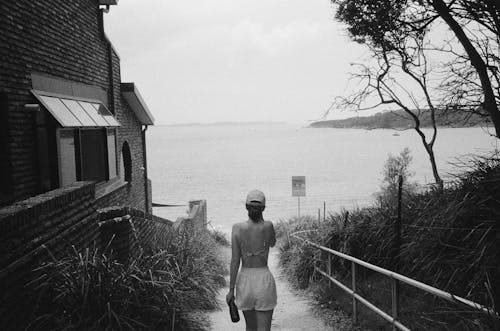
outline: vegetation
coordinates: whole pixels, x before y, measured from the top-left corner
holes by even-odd
[[[33,317],[27,330],[206,330],[209,324],[204,311],[217,309],[216,292],[224,283],[224,267],[218,259],[216,243],[208,233],[189,234],[185,231],[174,231],[160,241],[155,241],[153,246],[135,256],[126,264],[118,263],[112,256],[112,252],[101,252],[96,249],[88,249],[60,259],[54,259],[35,270],[36,277],[26,286],[33,294]]]
[[[222,231],[222,230],[211,227],[213,228],[208,232],[215,242],[223,246],[230,246],[230,242],[227,237],[225,232]]]
[[[371,207],[332,214],[324,223],[312,218],[295,219],[279,226],[279,233],[285,234],[304,230],[300,235],[313,241],[388,269],[393,270],[428,284],[498,310],[500,269],[500,230],[498,223],[500,192],[500,157],[494,156],[490,158],[476,158],[465,164],[455,181],[442,190],[430,190],[421,193],[407,186],[403,200],[400,246],[396,245],[395,220],[397,212],[390,189],[379,195],[380,202]],[[413,329],[424,330],[451,330],[492,329],[499,320],[460,305],[450,303],[404,285],[401,289],[401,320]],[[321,303],[330,305],[335,309],[339,304],[349,311],[350,299],[334,286],[330,289],[323,277],[313,271],[315,264],[326,271],[326,258],[323,253],[296,239],[285,240],[282,247],[281,262],[292,282],[301,289],[310,286],[321,289],[316,292]],[[358,273],[358,292],[388,312],[391,308],[390,282],[387,278],[361,267]],[[350,287],[351,264],[334,257],[333,268],[335,276]],[[383,329],[387,324],[363,309],[362,329]],[[402,160],[403,154],[392,158]],[[395,162],[387,162],[386,168]]]
[[[437,137],[437,115],[440,109],[450,113],[468,116],[472,113],[488,118],[495,128],[496,136],[500,138],[500,52],[500,6],[497,0],[478,1],[462,0],[331,0],[337,8],[335,18],[346,25],[347,30],[352,40],[368,47],[370,59],[353,65],[357,70],[352,74],[357,84],[352,95],[338,97],[327,112],[334,108],[360,110],[373,109],[381,106],[402,111],[411,121],[411,126],[417,133],[429,157],[436,186],[442,190],[443,183],[436,165],[434,147]],[[424,117],[432,131],[428,132],[422,131]]]
[[[489,118],[495,128],[497,137],[500,137],[500,59],[498,55],[500,44],[500,6],[497,0],[476,1],[472,0],[406,0],[402,1],[390,0],[331,0],[337,7],[336,18],[345,24],[352,39],[367,46],[378,61],[373,71],[362,70],[360,74],[367,79],[367,87],[377,93],[381,103],[393,103],[404,109],[399,102],[406,94],[412,103],[429,102],[451,112],[468,113],[472,112]],[[421,99],[403,86],[400,90],[389,77],[390,71],[397,67],[412,78],[426,95]],[[362,88],[358,95],[364,99],[366,88]],[[431,80],[435,80],[437,84],[432,86]],[[441,33],[433,33],[438,29]]]
[[[364,6],[355,1],[334,1],[338,6],[336,18],[347,25],[352,39],[367,46],[373,60],[355,64],[358,69],[353,75],[358,82],[360,87],[350,96],[338,98],[339,107],[357,110],[372,109],[381,106],[392,106],[403,111],[407,118],[411,119],[412,127],[418,135],[428,155],[436,185],[442,189],[443,182],[438,171],[435,158],[434,147],[437,137],[437,129],[436,114],[437,110],[436,99],[433,94],[435,78],[433,74],[434,65],[431,60],[428,48],[429,38],[419,30],[414,30],[401,23],[399,19],[405,8],[405,1],[364,1]],[[422,115],[426,113],[431,131],[427,133],[422,130]],[[372,2],[376,2],[376,8]]]
[[[414,124],[411,118],[402,110],[396,110],[377,113],[371,116],[360,116],[337,120],[327,120],[310,123],[310,127],[317,128],[350,128],[373,129],[411,129]],[[489,125],[487,119],[476,114],[454,113],[448,113],[444,111],[436,111],[436,125],[439,127],[468,127],[482,125]],[[424,111],[420,117],[421,128],[426,128],[431,127],[430,114]]]

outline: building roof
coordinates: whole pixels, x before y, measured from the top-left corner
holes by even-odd
[[[134,83],[121,83],[121,91],[124,98],[139,120],[142,125],[154,125],[154,118],[148,108],[148,107],[142,97]]]
[[[117,5],[118,1],[119,0],[99,0],[99,5]]]

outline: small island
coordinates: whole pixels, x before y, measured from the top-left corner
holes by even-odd
[[[402,110],[393,110],[380,112],[370,116],[358,116],[335,120],[326,120],[313,122],[307,127],[316,128],[342,128],[373,129],[409,129],[415,127],[415,122],[407,113]],[[440,127],[451,127],[455,128],[462,127],[487,126],[490,124],[488,118],[475,113],[436,111],[436,124]],[[429,111],[421,111],[419,118],[421,127],[432,127],[432,123]]]

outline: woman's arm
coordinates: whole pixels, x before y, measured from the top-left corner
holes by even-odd
[[[229,303],[234,297],[234,292],[237,274],[239,269],[240,263],[241,254],[239,242],[239,238],[237,235],[237,224],[232,226],[231,242],[231,246],[232,250],[230,268],[230,288],[225,300]]]
[[[271,228],[267,231],[269,231],[269,245],[270,247],[274,247],[276,243],[276,239],[274,227],[272,222],[268,221],[269,223],[269,228]]]

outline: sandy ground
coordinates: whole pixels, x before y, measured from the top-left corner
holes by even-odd
[[[278,253],[277,248],[273,248],[270,253],[269,260],[269,267],[276,280],[278,299],[278,304],[274,312],[272,326],[272,331],[291,331],[308,330],[321,331],[332,330],[332,328],[325,325],[319,317],[314,316],[310,302],[305,298],[293,291],[280,269],[278,265]],[[210,314],[210,318],[212,323],[212,330],[216,331],[235,330],[245,330],[245,324],[242,312],[240,310],[240,316],[241,320],[237,323],[232,323],[229,316],[229,312],[225,300],[225,296],[228,291],[228,287],[221,290],[218,296],[223,311],[217,311]],[[224,248],[221,253],[224,255],[224,260],[229,262],[230,258],[230,248]],[[226,283],[229,284],[229,279]]]

